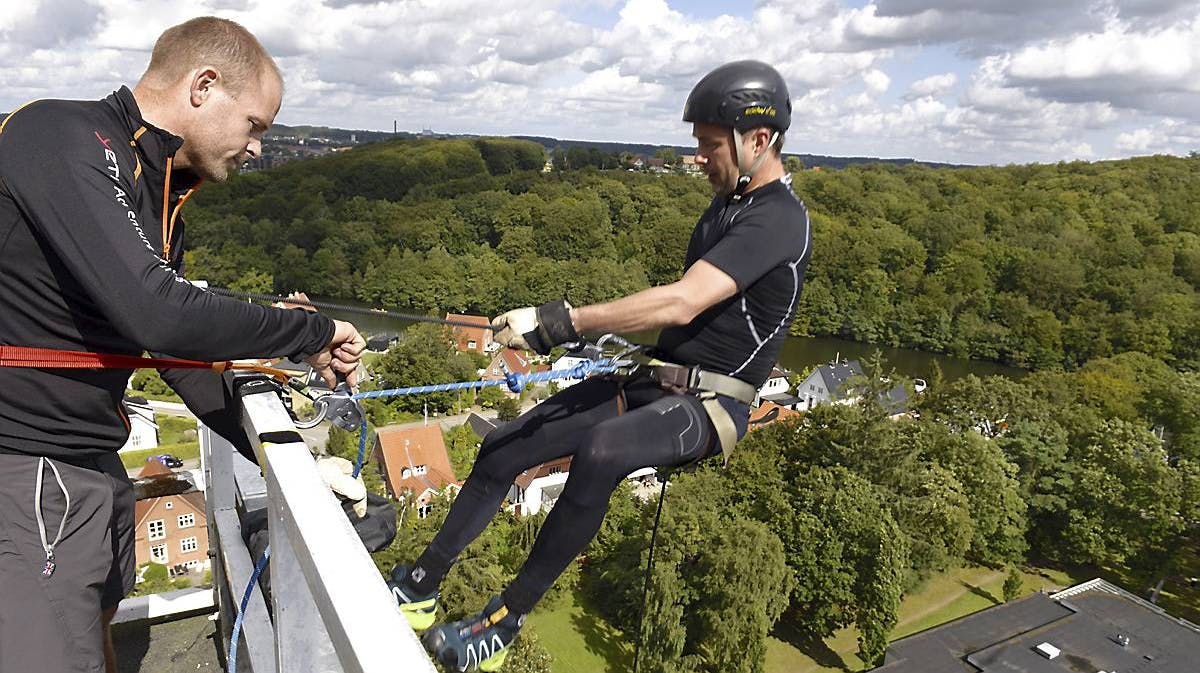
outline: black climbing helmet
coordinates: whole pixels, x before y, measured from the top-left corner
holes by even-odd
[[[782,133],[790,127],[791,103],[786,84],[778,72],[768,64],[751,60],[726,63],[705,75],[695,86],[689,95],[683,110],[683,122],[710,123],[733,128],[740,133],[761,126],[771,127]]]

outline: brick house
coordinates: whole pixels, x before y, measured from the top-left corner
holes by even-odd
[[[451,327],[457,351],[464,352],[469,350],[484,354],[494,349],[489,319],[483,316],[447,313],[444,319],[477,324],[481,327],[468,327],[456,325]]]
[[[204,493],[194,490],[182,494],[157,497],[137,501],[135,507],[135,554],[136,564],[156,563],[166,565],[173,576],[190,572],[201,573],[210,568],[208,533]],[[151,461],[141,470],[140,479],[173,474],[170,470],[157,461]]]

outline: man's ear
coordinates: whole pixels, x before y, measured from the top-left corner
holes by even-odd
[[[211,97],[216,87],[221,81],[221,75],[216,68],[209,66],[204,66],[194,72],[191,80],[190,91],[190,102],[193,107],[200,107]]]
[[[759,127],[755,132],[755,138],[756,152],[761,151],[766,151],[770,150],[770,144],[773,131],[767,127]]]

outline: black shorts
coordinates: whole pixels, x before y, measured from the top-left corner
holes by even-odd
[[[96,673],[104,672],[101,611],[115,607],[133,586],[135,569],[133,524],[134,498],[131,481],[116,454],[93,460],[83,460],[69,464],[58,460],[52,461],[70,495],[70,507],[61,539],[55,549],[56,568],[48,578],[44,574],[46,559],[35,514],[35,494],[39,457],[0,451],[0,671],[7,673],[77,672]],[[48,542],[56,538],[66,500],[52,470],[46,465],[42,478],[41,508]]]

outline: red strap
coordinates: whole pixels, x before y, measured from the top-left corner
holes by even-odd
[[[197,361],[166,358],[150,358],[128,355],[118,355],[71,351],[43,348],[0,345],[0,367],[68,368],[73,369],[130,369],[153,368],[192,369],[225,369],[228,363],[212,363]]]

